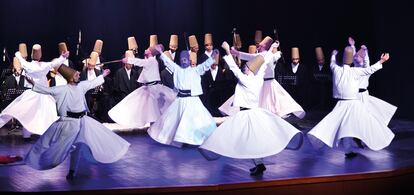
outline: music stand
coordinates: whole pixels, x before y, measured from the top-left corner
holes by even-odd
[[[0,76],[0,81],[2,81],[8,76],[12,74],[12,69],[8,68],[4,69],[3,69]]]
[[[293,86],[297,85],[297,76],[290,76],[284,75],[282,76],[278,76],[278,80],[281,85],[289,85]]]
[[[16,98],[22,94],[25,90],[26,89],[22,89],[10,88],[11,89],[7,89],[6,93],[4,95],[3,100],[3,104],[4,106],[6,101],[7,103],[7,105],[13,101]],[[19,125],[17,125],[13,126],[14,119],[12,119],[12,126],[10,130],[8,132],[9,134],[15,131],[19,128]]]

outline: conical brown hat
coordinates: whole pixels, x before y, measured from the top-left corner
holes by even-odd
[[[299,48],[295,47],[294,46],[291,50],[291,59],[299,59],[300,57],[299,52]]]
[[[354,52],[352,47],[349,46],[345,48],[343,56],[343,64],[347,64],[348,65],[352,64],[353,60],[353,52]]]
[[[263,56],[261,55],[257,55],[256,57],[246,63],[246,64],[250,71],[251,71],[255,74],[256,74],[262,65],[265,61]]]
[[[250,45],[248,51],[248,53],[253,54],[257,53],[257,49],[256,45]]]
[[[103,41],[98,39],[99,40],[96,40],[93,51],[99,53],[97,54],[101,54],[103,45]]]
[[[255,44],[259,44],[262,40],[262,31],[260,30],[256,30],[255,34],[255,38],[254,41],[255,39]]]
[[[25,43],[20,43],[19,46],[19,52],[20,52],[22,57],[25,58],[29,57],[28,56],[27,47]]]
[[[324,60],[324,56],[323,51],[321,47],[317,47],[315,48],[316,58],[318,60]]]
[[[32,59],[34,60],[38,60],[38,61],[40,60],[42,55],[41,46],[39,44],[35,44],[34,46],[33,44],[32,51]]]
[[[204,45],[211,44],[213,44],[212,35],[213,34],[208,33],[206,35],[205,33],[204,40]]]
[[[61,54],[67,52],[68,50],[65,42],[62,42],[58,44],[59,52]]]
[[[150,35],[150,43],[149,47],[152,47],[158,44],[158,40],[157,35]]]
[[[189,35],[189,44],[190,48],[192,48],[198,46],[198,43],[195,35],[191,35],[190,37]]]
[[[76,72],[77,71],[65,65],[60,65],[58,69],[58,71],[69,83],[75,74]]]
[[[178,36],[174,34],[170,36],[170,40],[169,45],[173,46],[178,47]]]
[[[128,49],[130,50],[134,50],[138,49],[138,47],[135,37],[131,36],[133,37],[128,37],[127,42],[128,40]]]

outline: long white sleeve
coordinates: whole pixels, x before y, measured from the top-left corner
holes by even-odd
[[[182,68],[178,65],[163,53],[160,56],[160,57],[163,61],[165,66],[172,72],[175,72],[177,68]]]

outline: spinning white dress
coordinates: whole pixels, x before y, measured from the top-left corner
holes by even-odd
[[[30,90],[26,90],[5,108],[0,115],[0,127],[4,126],[7,122],[13,118],[17,119],[29,132],[36,134],[42,135],[52,123],[58,119],[56,108],[56,103],[52,96],[37,93]],[[16,52],[16,56],[19,60],[26,75],[34,80],[38,85],[48,86],[48,84],[46,76],[49,70],[62,64],[67,59],[61,56],[57,59],[50,62],[42,62],[36,61],[28,62],[22,58],[20,52]]]
[[[75,118],[67,117],[67,112],[83,112],[87,110],[85,94],[88,90],[100,85],[104,82],[102,75],[91,81],[82,81],[77,86],[71,85],[65,85],[50,88],[35,84],[33,90],[40,93],[52,95],[56,99],[59,116],[61,116],[59,120],[53,123],[32,147],[25,159],[26,164],[36,169],[43,170],[55,167],[65,160],[68,154],[77,147],[87,146],[89,148],[88,152],[82,154],[85,159],[97,161],[103,163],[111,163],[120,159],[127,151],[130,145],[127,141],[117,135],[97,121],[87,116],[80,118]]]
[[[216,124],[212,116],[204,106],[198,96],[202,94],[201,81],[200,75],[204,74],[205,71],[209,70],[214,61],[211,57],[203,63],[195,67],[191,67],[183,68],[178,65],[168,58],[165,54],[161,54],[161,58],[168,69],[172,71],[175,88],[181,91],[186,91],[190,95],[186,97],[177,97],[174,101],[156,122],[149,128],[148,133],[154,140],[163,144],[171,144],[176,145],[173,142],[185,143],[193,145],[201,145],[204,141],[216,127]]]
[[[115,122],[124,126],[132,128],[139,128],[148,123],[155,122],[167,109],[175,99],[176,93],[171,89],[159,83],[160,79],[158,63],[155,57],[151,57],[147,59],[132,58],[128,59],[128,63],[143,67],[143,69],[137,81],[144,84],[144,86],[140,87],[129,94],[120,102],[111,109],[108,114]]]
[[[265,64],[266,68],[264,75],[265,80],[262,87],[260,95],[259,103],[259,107],[263,108],[281,117],[283,117],[291,113],[299,118],[303,118],[306,114],[302,107],[293,99],[290,95],[274,78],[274,71],[278,57],[274,57]],[[218,108],[224,114],[231,116],[237,113],[241,109],[238,107],[233,105],[234,95],[228,99],[224,104]],[[266,51],[258,54],[251,54],[240,52],[240,59],[247,60],[247,61],[252,59],[258,55],[265,55]]]
[[[364,104],[370,112],[378,121],[382,122],[386,125],[389,125],[388,124],[395,113],[397,109],[397,107],[391,104],[380,99],[370,95],[367,89],[369,85],[369,81],[370,75],[366,75],[368,76],[364,76],[363,75],[361,79],[360,78],[359,89],[364,89],[365,91],[359,93],[360,97],[360,98]],[[354,61],[355,66],[365,68],[369,67],[370,63],[370,62],[367,50],[365,52],[364,60],[362,65],[357,63],[358,62]]]
[[[334,89],[333,87],[334,98],[340,99],[332,111],[319,122],[307,135],[313,136],[310,140],[318,139],[330,147],[340,147],[341,139],[349,137],[357,138],[359,139],[372,150],[380,150],[388,146],[394,137],[394,133],[384,124],[384,121],[379,121],[379,120],[360,98],[358,92],[360,79],[364,76],[370,75],[382,68],[382,64],[378,63],[375,64],[366,68],[352,68],[348,65],[338,66],[336,63],[335,56],[332,56],[330,68],[331,67],[333,74]]]
[[[234,105],[240,107],[248,108],[248,110],[239,111],[221,124],[199,148],[208,150],[224,156],[243,159],[261,158],[273,155],[279,153],[289,145],[293,143],[301,144],[297,139],[302,140],[302,135],[300,131],[278,116],[262,108],[258,108],[259,104],[259,96],[263,83],[263,78],[266,67],[263,64],[256,75],[246,75],[242,73],[235,63],[232,57],[230,55],[223,57],[239,81],[236,86],[235,93]],[[266,63],[273,53],[269,52],[265,56]]]

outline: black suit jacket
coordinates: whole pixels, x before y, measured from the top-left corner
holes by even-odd
[[[318,67],[320,66],[316,65],[312,67],[311,84],[311,108],[315,110],[330,110],[334,103],[334,100],[332,96],[332,73],[330,68],[329,65],[324,65],[320,71]]]
[[[235,84],[236,86],[236,80],[234,74],[230,70],[223,68],[222,64],[216,67],[218,68],[217,75],[214,81],[210,70],[206,71],[204,75],[201,76],[201,83],[203,91],[203,96],[202,94],[201,99],[204,105],[214,117],[221,117],[222,115],[218,109],[230,96],[234,94]]]
[[[310,98],[310,88],[311,76],[310,78],[311,73],[308,68],[306,64],[300,63],[296,73],[293,73],[291,63],[289,63],[285,65],[286,75],[291,76],[296,76],[296,85],[289,85],[285,88],[296,101],[305,109],[309,109],[310,103],[309,96]]]
[[[80,81],[88,80],[87,79],[87,69],[85,69],[81,71],[80,76]],[[102,74],[102,71],[95,68],[94,70],[96,77],[97,77]]]
[[[8,89],[24,89],[25,77],[24,75],[21,75],[19,79],[19,82],[17,82],[14,75],[12,75],[8,76],[5,80],[5,87],[6,91]]]
[[[131,69],[130,75],[130,79],[128,79],[128,76],[125,68],[121,68],[116,71],[113,81],[114,79],[114,91],[116,103],[120,101],[130,93],[139,87],[139,85],[137,81],[139,76],[138,71]]]

